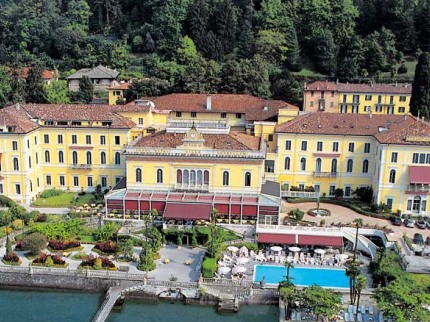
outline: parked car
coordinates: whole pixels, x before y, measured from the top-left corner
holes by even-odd
[[[413,243],[418,245],[422,245],[424,244],[424,240],[422,234],[416,233],[413,238]]]
[[[430,236],[426,238],[425,244],[428,246],[430,246]]]
[[[430,221],[428,221],[426,222],[427,228],[429,228],[430,230]]]
[[[426,222],[423,220],[419,220],[416,222],[416,226],[420,229],[426,229],[427,227]]]
[[[402,225],[402,221],[400,217],[398,216],[392,216],[390,219],[393,225],[397,226],[401,226]]]
[[[414,228],[415,221],[411,219],[405,219],[404,221],[404,225],[409,228]]]

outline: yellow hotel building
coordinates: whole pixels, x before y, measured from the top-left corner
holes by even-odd
[[[366,114],[370,113],[377,114],[396,114],[405,115],[409,114],[409,106],[412,88],[411,84],[383,84],[369,83],[365,84],[351,83],[325,82],[319,81],[308,84],[305,83],[303,93],[303,110],[307,112],[345,113],[360,114]]]
[[[1,145],[0,193],[22,203],[30,204],[42,190],[56,188],[73,191],[92,191],[96,185],[113,189],[107,196],[107,219],[139,219],[142,214],[154,208],[168,217],[186,205],[199,206],[206,219],[211,208],[218,208],[222,220],[229,223],[250,223],[260,220],[265,223],[276,223],[279,211],[280,186],[285,197],[295,185],[300,191],[311,185],[318,193],[332,196],[337,188],[344,189],[345,198],[352,198],[352,191],[358,187],[373,186],[374,202],[387,204],[395,211],[429,215],[428,198],[430,191],[430,124],[407,115],[368,113],[300,113],[296,107],[281,101],[263,99],[247,95],[207,94],[171,94],[154,98],[145,98],[126,105],[59,105],[29,104],[8,106],[0,111]]]

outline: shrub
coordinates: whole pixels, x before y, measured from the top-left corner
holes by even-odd
[[[245,246],[248,250],[252,250],[256,252],[258,251],[258,245],[256,243],[248,242],[239,242],[241,243],[236,243],[233,245],[239,248],[242,248],[240,247]]]
[[[32,264],[35,264],[35,266],[45,266],[49,267],[56,266],[62,266],[66,265],[66,261],[61,258],[63,257],[55,255],[40,254],[37,258],[33,260]]]
[[[80,267],[88,269],[102,269],[115,270],[116,268],[115,264],[107,258],[105,257],[91,257],[91,256],[86,259],[85,259],[81,262]],[[96,267],[100,267],[101,268],[96,268]]]
[[[23,249],[28,250],[33,254],[35,255],[39,253],[40,251],[46,247],[47,241],[46,237],[43,234],[39,233],[33,233],[29,235],[28,235],[23,239],[22,244]]]
[[[108,242],[97,243],[94,248],[98,250],[103,253],[108,254],[115,254],[118,250],[116,244],[111,241],[106,241]]]
[[[8,255],[6,253],[3,257],[3,261],[7,262],[8,263],[19,263],[20,261],[19,256],[15,253],[13,252]]]
[[[406,74],[408,71],[407,67],[403,62],[398,69],[398,74]]]
[[[39,214],[36,219],[36,222],[47,222],[47,215],[45,214]]]
[[[53,250],[65,250],[73,248],[77,248],[81,246],[81,243],[78,241],[68,241],[50,240],[48,246]]]
[[[217,262],[215,258],[205,258],[202,264],[202,274],[204,278],[212,278],[214,275],[217,269]]]
[[[60,195],[64,193],[64,191],[60,190],[58,190],[54,188],[55,189],[48,189],[42,192],[40,195],[41,198],[47,198]]]
[[[0,195],[0,206],[11,207],[12,207],[17,204],[11,199],[3,195]]]

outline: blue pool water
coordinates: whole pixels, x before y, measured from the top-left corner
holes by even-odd
[[[316,284],[322,287],[335,288],[349,288],[349,280],[345,274],[345,269],[313,268],[290,268],[290,278],[292,278],[291,282],[297,286],[308,286]],[[260,282],[264,277],[266,284],[277,284],[286,279],[287,269],[282,266],[273,266],[255,265],[254,282]]]

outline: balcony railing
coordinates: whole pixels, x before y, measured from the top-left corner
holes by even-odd
[[[410,185],[407,187],[407,191],[418,192],[430,192],[430,185],[428,184],[425,184],[421,185]]]
[[[227,129],[229,126],[227,122],[228,121],[202,121],[180,120],[169,120],[167,124],[168,129],[169,128],[173,127],[174,128],[190,128],[193,126],[197,128],[198,129]]]
[[[175,190],[184,191],[203,191],[205,192],[209,191],[209,185],[205,184],[200,185],[194,184],[175,184]]]
[[[92,165],[90,164],[73,164],[69,166],[71,167],[69,168],[74,169],[79,169],[88,170],[92,168]]]
[[[296,191],[281,191],[281,197],[286,197],[305,198],[318,198],[320,197],[320,193],[318,192],[314,192]]]
[[[337,172],[324,172],[317,171],[313,172],[313,177],[326,178],[336,178],[337,176]]]

